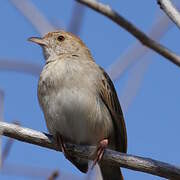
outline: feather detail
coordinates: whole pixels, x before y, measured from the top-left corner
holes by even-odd
[[[115,147],[116,145],[116,150],[126,153],[127,151],[127,137],[126,128],[123,115],[119,101],[113,84],[110,78],[106,72],[100,67],[101,70],[103,75],[101,82],[99,85],[99,93],[101,97],[102,100],[106,106],[109,111],[111,115],[115,131],[115,136],[116,140]]]

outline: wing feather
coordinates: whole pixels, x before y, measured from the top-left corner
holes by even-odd
[[[100,84],[100,93],[99,91],[102,100],[106,106],[109,111],[111,115],[114,127],[116,140],[116,150],[126,153],[127,151],[127,136],[125,123],[123,115],[121,108],[116,91],[114,86],[110,78],[106,72],[101,68],[100,68],[103,74],[103,76],[102,80]]]

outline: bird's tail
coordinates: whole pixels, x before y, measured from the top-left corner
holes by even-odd
[[[121,169],[119,167],[106,164],[100,164],[101,173],[103,178],[103,180],[124,180],[123,175],[122,177]]]

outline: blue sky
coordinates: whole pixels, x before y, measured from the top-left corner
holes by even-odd
[[[143,61],[150,61],[149,65],[143,77],[143,80],[136,96],[124,115],[126,121],[128,137],[128,153],[131,154],[152,158],[177,165],[180,165],[180,156],[179,158],[180,146],[179,140],[180,132],[179,128],[180,126],[180,77],[180,72],[179,68],[161,56],[150,50],[151,54],[144,57]],[[5,92],[4,113],[4,117],[5,121],[10,122],[16,120],[20,121],[21,125],[27,127],[37,130],[43,131],[47,131],[43,115],[38,103],[37,96],[37,89],[38,77],[27,74],[4,70],[0,69],[0,88]],[[118,58],[123,56],[132,46],[137,40],[117,25],[105,17],[97,13],[90,9],[86,8],[85,14],[80,33],[80,37],[84,41],[91,51],[97,63],[106,69]],[[27,38],[33,36],[40,36],[36,30],[18,10],[7,0],[0,1],[0,20],[1,24],[0,33],[0,60],[8,60],[14,62],[18,61],[36,64],[42,67],[44,62],[40,47],[34,45],[28,42]],[[53,170],[58,169],[64,173],[75,174],[76,177],[82,176],[61,154],[51,150],[16,141],[13,145],[9,155],[4,164],[7,168],[14,164],[18,166],[31,166],[38,170],[38,168],[43,168]],[[152,25],[157,19],[163,15],[155,1],[147,1],[139,0],[135,2],[128,0],[115,1],[105,0],[103,2],[108,4],[122,15],[132,22],[143,31],[148,33]],[[66,29],[69,25],[74,2],[70,0],[38,1],[33,0],[34,5],[40,10],[53,25]],[[180,54],[178,39],[180,32],[176,26],[172,26],[162,38],[160,42],[178,54]],[[132,78],[131,73],[136,66],[142,62],[140,58],[136,64],[129,69],[115,84],[119,97],[121,97],[125,86],[129,78]],[[160,179],[164,179],[142,173],[123,169],[125,179],[143,180]],[[0,175],[0,179],[32,179],[32,177],[18,176],[13,174],[9,175],[3,171]],[[7,140],[3,137],[3,143]]]

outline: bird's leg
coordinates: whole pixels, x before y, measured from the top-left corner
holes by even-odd
[[[59,149],[60,149],[65,156],[66,158],[67,154],[67,153],[63,139],[63,138],[59,133],[57,134],[56,135],[56,140],[58,148]]]
[[[56,137],[56,140],[58,149],[60,149],[64,155],[65,157],[66,158],[72,163],[80,170],[85,173],[86,171],[87,173],[88,167],[88,163],[86,166],[86,163],[80,162],[80,160],[76,157],[72,156],[67,150],[64,143],[63,136],[58,133],[57,133],[55,137]]]
[[[66,149],[65,144],[63,138],[63,136],[58,133],[56,135],[56,140],[58,148],[59,149],[60,149],[66,158],[72,162],[72,158],[73,158],[68,152]]]
[[[108,144],[108,139],[105,139],[101,140],[97,146],[95,153],[95,158],[93,162],[92,168],[93,170],[93,168],[96,164],[97,163],[101,160],[104,153],[104,151]]]

